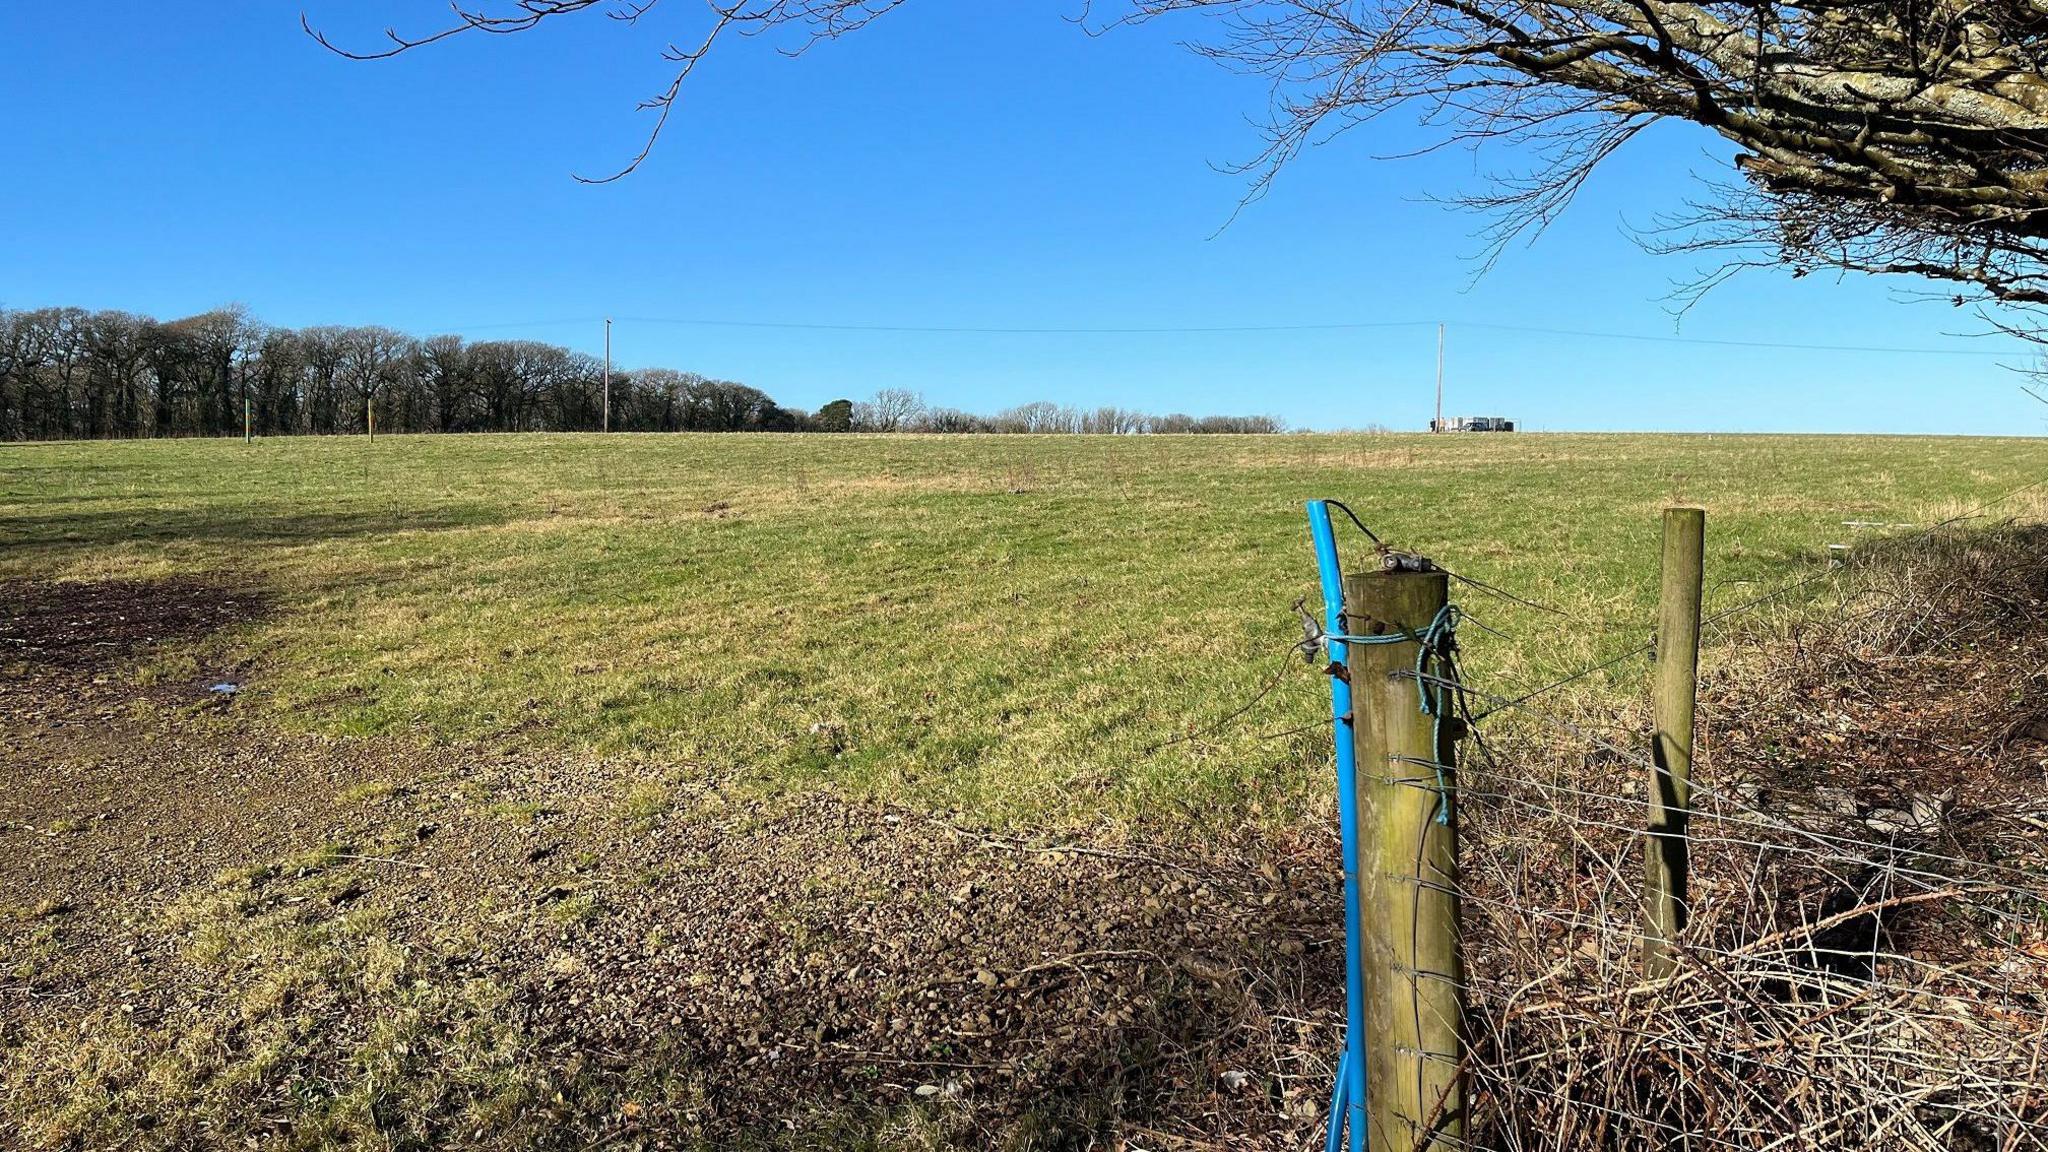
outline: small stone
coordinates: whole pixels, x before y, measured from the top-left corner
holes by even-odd
[[[1811,792],[1811,799],[1817,809],[1839,815],[1853,817],[1859,814],[1860,806],[1854,794],[1847,789],[1836,787],[1818,787]]]

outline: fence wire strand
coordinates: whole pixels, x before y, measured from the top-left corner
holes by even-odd
[[[1415,887],[1454,894],[1466,905],[1472,1106],[1484,1117],[1466,1140],[1437,1139],[1432,1146],[1530,1152],[1583,1148],[1728,1148],[1767,1152],[1902,1148],[1928,1152],[2048,1150],[2048,1094],[2037,1083],[2048,1058],[2048,874],[2038,867],[1962,854],[1940,809],[1927,827],[1873,826],[1875,816],[1744,778],[1700,779],[1719,753],[1696,764],[1686,835],[1696,866],[1690,923],[1675,944],[1676,972],[1656,981],[1638,974],[1648,932],[1642,903],[1653,758],[1539,702],[1559,689],[1655,651],[1651,642],[1614,654],[1533,690],[1484,691],[1453,668],[1397,674],[1452,695],[1471,751],[1461,766],[1398,756],[1394,762],[1446,772],[1467,843],[1456,875],[1417,874]],[[1702,628],[1721,625],[1857,570],[1829,562],[1702,618]],[[2044,477],[1889,544],[1913,544],[2043,484]],[[1915,629],[1926,645],[1951,643],[1969,622]],[[1435,792],[1433,778],[1387,771],[1379,778]],[[1843,590],[1843,609],[1870,589]],[[1558,739],[1578,757],[1560,760]]]

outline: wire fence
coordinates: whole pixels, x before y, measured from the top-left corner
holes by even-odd
[[[1639,725],[1547,707],[1566,687],[1654,653],[1655,643],[1632,644],[1542,685],[1489,688],[1455,672],[1414,671],[1417,683],[1450,692],[1466,728],[1454,794],[1462,847],[1452,874],[1417,869],[1417,888],[1457,896],[1462,909],[1469,1126],[1461,1138],[1428,1132],[1415,1146],[1527,1152],[1567,1148],[2048,1150],[2048,903],[2048,802],[2033,804],[2047,762],[2002,761],[1981,741],[1970,757],[1940,753],[1945,777],[1910,778],[1907,761],[1773,762],[1771,745],[1745,729],[1805,726],[1800,715],[1754,717],[1757,706],[1808,690],[1840,690],[1845,668],[1869,664],[1932,681],[1934,694],[1987,697],[2048,673],[2018,657],[2027,634],[1999,633],[2000,618],[1942,598],[2003,599],[2048,639],[2048,538],[2030,537],[2001,552],[1956,542],[1961,574],[1940,579],[1945,557],[1919,555],[1958,525],[2047,484],[2046,477],[1911,534],[1875,537],[1870,550],[1915,564],[1832,558],[1701,620],[1729,639],[1751,616],[1828,582],[1841,632],[1864,600],[1908,623],[1879,634],[1802,639],[1794,656],[1771,655],[1757,679],[1708,695],[1686,829],[1692,885],[1670,975],[1644,976],[1646,858],[1654,837],[1656,764]],[[1475,592],[1550,613],[1547,604],[1452,574]],[[1431,790],[1437,781],[1387,765],[1377,782]],[[2027,598],[1988,587],[1983,567],[2026,586]],[[1897,729],[1872,734],[1878,742],[1944,743]]]

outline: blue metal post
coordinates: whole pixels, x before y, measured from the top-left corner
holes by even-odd
[[[1338,1152],[1340,1129],[1348,1130],[1350,1152],[1363,1152],[1367,1148],[1364,1010],[1364,983],[1361,948],[1360,860],[1351,687],[1344,676],[1331,676],[1336,781],[1344,884],[1346,989],[1345,1045],[1335,1089],[1326,1145],[1328,1152]],[[1344,634],[1342,577],[1328,506],[1320,499],[1307,504],[1324,603],[1326,632]],[[1330,661],[1348,669],[1348,646],[1344,641],[1325,636],[1325,648]]]

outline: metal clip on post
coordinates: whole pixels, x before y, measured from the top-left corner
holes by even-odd
[[[1415,554],[1384,548],[1381,553],[1382,563],[1385,570],[1391,572],[1405,572],[1426,573],[1438,571],[1438,566],[1429,558]]]

